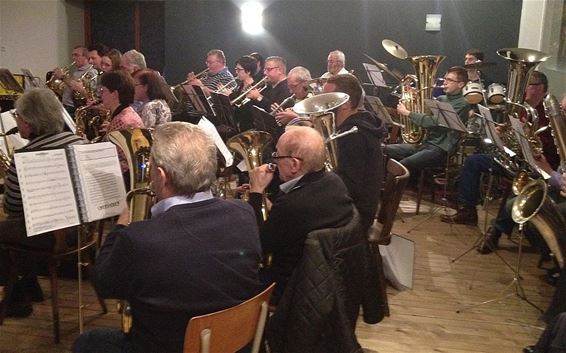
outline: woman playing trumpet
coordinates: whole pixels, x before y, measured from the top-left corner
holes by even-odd
[[[229,96],[231,100],[241,96],[245,92],[249,90],[254,84],[254,78],[253,76],[257,66],[257,62],[255,58],[246,55],[239,58],[236,62],[235,70],[238,83],[237,87],[234,90]],[[235,107],[234,118],[239,131],[245,131],[254,127],[252,116],[249,106],[244,104],[239,106]]]

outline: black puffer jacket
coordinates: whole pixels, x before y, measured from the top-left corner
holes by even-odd
[[[360,306],[363,306],[364,322],[372,324],[382,321],[385,310],[385,299],[381,298],[378,289],[375,260],[371,255],[366,236],[360,232],[359,216],[356,211],[354,218],[345,227],[312,231],[307,238],[302,259],[288,284],[274,315],[270,318],[267,330],[267,337],[273,353],[333,353],[344,353],[363,352],[355,336],[355,328]]]

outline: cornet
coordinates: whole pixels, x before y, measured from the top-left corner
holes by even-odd
[[[266,79],[267,81],[267,76],[264,76],[261,80],[249,87],[237,97],[230,102],[230,104],[234,106],[239,108],[243,106],[248,103],[251,99],[246,97],[252,90],[257,89],[260,93],[267,88]]]

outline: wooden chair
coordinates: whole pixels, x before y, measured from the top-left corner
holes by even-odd
[[[403,192],[409,180],[410,174],[408,169],[400,163],[393,159],[389,159],[386,166],[387,172],[381,200],[381,206],[376,216],[377,220],[371,230],[369,240],[371,245],[385,245],[389,244],[391,237],[391,231]]]
[[[209,314],[193,317],[189,322],[185,334],[184,346],[183,353],[234,353],[244,347],[253,340],[252,353],[258,353],[261,345],[264,330],[268,311],[268,305],[275,284],[273,284],[256,296],[240,304],[230,308]]]
[[[59,307],[58,294],[58,278],[57,269],[63,259],[70,258],[84,252],[87,254],[87,266],[92,262],[87,250],[94,248],[98,245],[100,233],[94,231],[96,225],[92,224],[86,232],[85,239],[81,239],[81,246],[74,245],[69,246],[66,241],[67,235],[70,231],[79,232],[78,228],[74,227],[72,230],[68,228],[54,231],[55,244],[52,250],[39,249],[22,245],[10,244],[0,244],[0,249],[8,252],[12,261],[8,282],[5,288],[5,298],[3,308],[0,313],[0,325],[3,323],[13,287],[18,277],[18,270],[16,264],[16,254],[20,253],[26,256],[31,256],[47,260],[51,291],[52,315],[54,339],[55,343],[60,343],[60,337]],[[104,313],[108,312],[103,298],[97,297]]]

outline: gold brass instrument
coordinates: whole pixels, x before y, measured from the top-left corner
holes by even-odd
[[[152,130],[136,128],[134,129],[111,131],[108,135],[109,141],[117,145],[124,153],[128,163],[130,175],[130,190],[127,196],[130,214],[130,222],[142,221],[150,217],[150,210],[155,201],[155,196],[150,187],[149,166],[150,168],[150,153],[152,142]],[[118,310],[121,315],[121,325],[123,333],[129,333],[132,325],[131,306],[126,300],[120,300],[118,304]]]
[[[217,87],[215,91],[212,92],[219,94],[222,93],[235,83],[236,83],[236,79],[234,78],[233,77],[230,81],[225,84],[221,85],[218,87]]]
[[[248,171],[260,166],[264,163],[264,156],[263,152],[267,146],[272,142],[272,137],[269,133],[261,131],[249,130],[234,136],[227,141],[226,145],[232,150],[242,156]],[[265,191],[262,195],[262,216],[265,221],[268,215],[267,198]]]
[[[210,71],[210,70],[211,69],[207,68],[202,71],[188,79],[172,87],[171,88],[172,91],[182,86],[187,84],[191,81],[197,79],[199,79]]]
[[[245,89],[239,96],[230,101],[231,105],[239,108],[243,106],[249,102],[250,100],[251,99],[246,97],[248,93],[257,88],[260,93],[267,88],[267,82],[266,84],[267,76],[264,76],[261,80]]]
[[[100,102],[96,102],[79,108],[75,111],[76,135],[87,139],[93,143],[97,142],[102,138],[102,134],[100,132],[101,127],[105,122],[109,122],[111,119],[111,113],[110,111],[100,107]]]
[[[55,77],[55,75],[52,75],[50,79],[45,83],[48,88],[51,89],[61,100],[63,93],[63,91],[65,87],[64,79],[68,77],[70,73],[71,68],[75,66],[77,62],[73,61],[72,63],[67,66],[62,68],[63,73],[64,77],[60,79]]]
[[[86,92],[86,95],[84,95],[79,91],[73,91],[72,99],[75,107],[81,107],[86,105],[89,99],[92,100],[96,100],[96,84],[93,84],[93,80],[97,79],[99,73],[97,72],[90,71],[91,66],[77,81],[81,83],[84,88]]]
[[[0,148],[0,178],[6,178],[11,162],[11,155],[8,141],[7,136],[12,132],[8,131],[10,132],[5,132],[1,134],[4,141],[4,145],[6,149],[7,154]],[[5,127],[4,124],[3,119],[0,118],[0,127],[2,131],[5,131]]]
[[[345,103],[349,100],[349,95],[345,93],[337,92],[331,93],[323,93],[304,100],[296,104],[293,109],[298,115],[308,115],[315,128],[323,137],[325,141],[326,157],[325,167],[329,171],[336,169],[339,163],[338,156],[338,147],[336,139],[349,134],[357,132],[358,128],[355,126],[344,132],[340,133],[336,133],[335,118],[333,110]]]
[[[566,236],[566,221],[558,211],[556,205],[548,195],[548,188],[543,179],[536,179],[527,184],[516,198],[512,207],[512,217],[515,222],[522,225],[528,221],[535,226],[544,239],[557,262],[560,268],[564,268],[564,262],[566,254],[566,244],[563,243]]]

